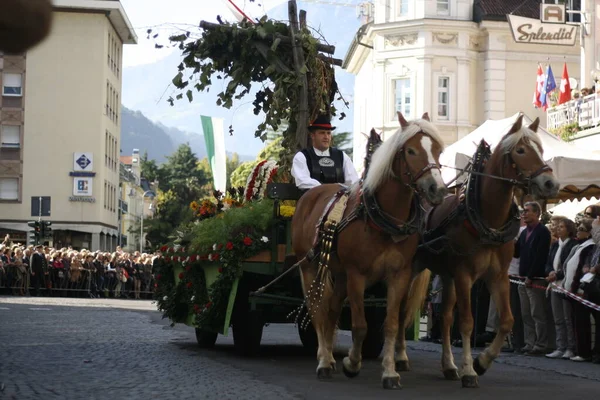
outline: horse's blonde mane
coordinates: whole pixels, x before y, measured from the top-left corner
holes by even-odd
[[[373,193],[388,179],[393,176],[393,162],[397,153],[405,144],[409,140],[417,134],[421,132],[429,136],[444,149],[443,141],[436,127],[428,121],[423,119],[419,119],[410,122],[406,129],[399,128],[388,140],[384,141],[374,153],[371,162],[369,169],[362,185],[363,190]]]
[[[530,141],[534,143],[538,146],[540,152],[543,152],[543,147],[541,139],[539,135],[534,131],[530,129],[525,125],[521,125],[523,126],[517,131],[511,134],[506,134],[502,139],[499,145],[502,152],[504,154],[511,152],[523,138],[526,142]]]

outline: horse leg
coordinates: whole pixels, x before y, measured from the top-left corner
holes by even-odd
[[[410,371],[410,365],[408,357],[406,351],[406,332],[405,328],[408,324],[407,318],[408,318],[406,306],[406,301],[403,301],[402,303],[400,315],[400,323],[395,346],[395,367],[397,372],[403,372]]]
[[[462,378],[462,387],[473,388],[478,387],[478,376],[473,367],[473,360],[471,350],[471,336],[473,328],[473,317],[471,311],[471,296],[472,280],[470,276],[462,271],[467,269],[467,265],[460,265],[455,269],[462,272],[456,273],[454,280],[456,288],[457,300],[459,314],[460,330],[462,339],[463,349]]]
[[[330,300],[327,324],[326,341],[327,349],[331,365],[334,372],[336,369],[336,362],[333,353],[335,341],[335,337],[337,326],[342,310],[344,301],[346,297],[346,281],[341,277],[336,277],[333,293]]]
[[[383,369],[382,380],[383,387],[386,389],[401,389],[400,377],[395,368],[395,350],[399,327],[399,320],[401,304],[406,295],[411,276],[411,272],[410,268],[405,268],[387,277],[387,311],[384,330],[385,336],[382,365]]]
[[[358,271],[354,269],[349,269],[347,273],[347,289],[348,299],[351,311],[352,329],[352,344],[347,357],[343,358],[343,371],[346,376],[351,378],[357,376],[361,370],[362,352],[362,345],[367,333],[367,324],[364,312],[364,294],[366,283],[364,277],[360,275]]]
[[[442,302],[442,357],[441,361],[443,374],[446,380],[458,380],[459,378],[458,369],[455,364],[451,344],[451,331],[454,320],[454,307],[456,303],[456,292],[453,279],[450,277],[443,277]]]
[[[486,279],[486,284],[494,302],[499,312],[500,321],[498,331],[490,346],[483,351],[474,361],[474,369],[480,377],[490,368],[493,361],[499,354],[506,338],[513,326],[514,320],[510,307],[510,285],[508,276],[504,271],[497,275]]]
[[[327,339],[328,323],[327,318],[328,308],[327,306],[332,292],[330,287],[326,287],[321,298],[316,297],[315,293],[318,289],[315,283],[317,268],[313,263],[303,263],[300,268],[302,273],[301,277],[305,298],[308,316],[311,320],[317,335],[318,343],[317,358],[318,362],[317,371],[316,370],[318,379],[331,379],[333,371],[332,363],[335,366],[335,361],[328,350]]]

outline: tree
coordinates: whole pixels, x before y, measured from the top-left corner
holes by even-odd
[[[156,163],[154,159],[148,161],[148,154],[146,150],[143,155],[140,159],[140,164],[141,176],[148,180],[150,182],[159,182],[161,181],[160,177],[161,173],[160,167]]]
[[[237,153],[233,153],[230,159],[228,156],[226,159],[226,188],[231,188],[231,175],[241,163],[239,157]],[[211,168],[207,157],[206,157],[199,161],[198,167],[203,173],[208,181],[206,185],[202,188],[210,192],[214,189],[213,184],[213,178]]]
[[[353,138],[351,132],[338,132],[334,134],[332,142],[334,146],[343,151],[352,159],[353,155]]]

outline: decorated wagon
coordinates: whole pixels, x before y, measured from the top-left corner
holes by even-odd
[[[277,165],[272,162],[262,162],[257,165],[250,175],[244,191],[231,189],[225,196],[219,194],[217,203],[207,201],[190,204],[201,219],[187,235],[183,234],[176,244],[161,247],[163,257],[157,260],[155,271],[157,285],[155,295],[158,307],[173,323],[182,323],[195,328],[198,344],[203,348],[213,347],[219,334],[227,335],[232,331],[235,349],[242,355],[258,354],[264,326],[271,323],[296,323],[301,341],[308,352],[315,353],[317,345],[316,334],[307,314],[298,270],[294,264],[296,260],[291,250],[290,230],[295,201],[301,194],[292,183],[277,182]],[[370,330],[363,347],[364,357],[378,357],[383,345],[382,323],[385,317],[385,287],[377,286],[370,289],[365,296],[369,326],[378,327]],[[351,325],[349,309],[343,312],[339,325],[341,329],[350,329]]]

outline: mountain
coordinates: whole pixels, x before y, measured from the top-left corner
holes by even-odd
[[[140,111],[134,111],[123,106],[121,113],[121,151],[123,155],[130,155],[133,149],[139,149],[141,155],[147,152],[150,159],[154,159],[159,163],[166,161],[166,156],[171,154],[175,151],[176,147],[175,143],[163,127],[151,121]]]
[[[204,138],[202,134],[182,130],[151,121],[141,111],[134,111],[122,105],[121,120],[121,150],[123,155],[130,155],[133,149],[139,149],[140,154],[148,153],[149,159],[153,159],[160,163],[166,161],[166,157],[174,152],[180,144],[188,143],[195,154],[199,159],[205,158],[207,154]],[[255,156],[243,155],[238,155],[241,161],[253,160]],[[227,152],[227,156],[231,157],[232,152]]]

